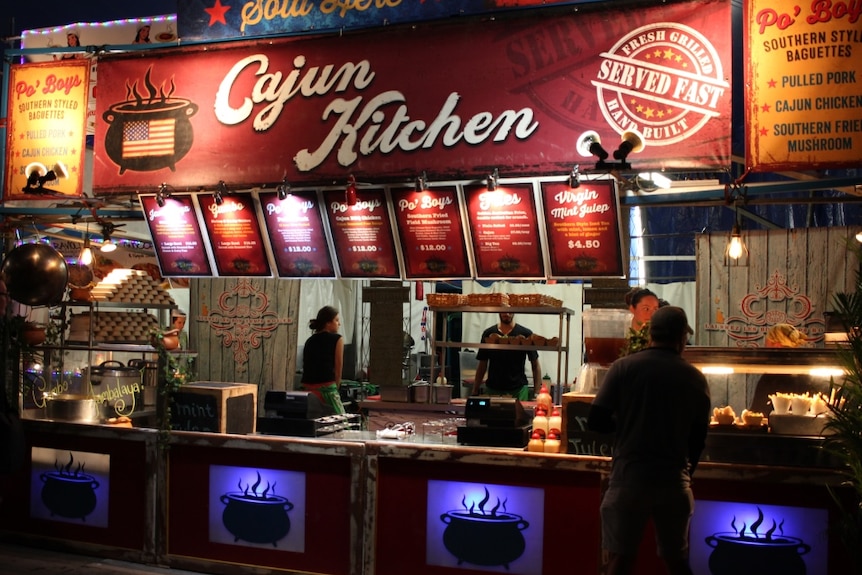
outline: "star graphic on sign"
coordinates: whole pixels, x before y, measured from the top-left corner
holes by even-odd
[[[760,136],[764,137],[768,135],[768,129],[766,128],[759,128]]]
[[[771,89],[772,88],[776,87],[776,82],[773,78],[768,81],[768,85]]]
[[[230,6],[223,6],[219,0],[216,0],[212,8],[206,8],[203,10],[210,15],[210,20],[208,26],[212,26],[216,23],[219,22],[226,25],[225,14],[230,8]]]
[[[770,108],[770,106],[768,103],[764,103],[761,107],[761,111],[765,113],[765,112],[769,112]]]

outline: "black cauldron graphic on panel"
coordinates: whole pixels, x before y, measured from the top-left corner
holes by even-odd
[[[526,546],[522,531],[529,527],[529,523],[518,515],[506,512],[505,501],[496,500],[495,504],[488,508],[491,496],[486,486],[484,490],[485,496],[478,504],[472,503],[468,505],[465,497],[461,502],[463,510],[454,510],[443,513],[440,517],[441,521],[447,525],[443,534],[444,547],[458,560],[459,565],[465,562],[483,566],[504,566],[508,569],[509,564],[522,556]]]
[[[268,482],[265,488],[261,488],[262,478],[258,470],[256,482],[252,485],[242,485],[242,480],[238,482],[239,492],[221,494],[220,500],[225,506],[222,516],[222,524],[234,537],[236,542],[241,540],[252,543],[269,543],[276,547],[279,540],[283,539],[289,533],[291,525],[288,513],[294,506],[286,497],[275,495],[275,485]]]
[[[55,462],[55,470],[41,474],[40,479],[44,484],[41,491],[41,500],[52,515],[68,518],[85,520],[88,515],[93,512],[97,504],[96,491],[100,483],[91,475],[84,473],[84,463],[75,464],[73,455],[70,453],[69,461],[64,467]]]
[[[119,173],[123,174],[127,169],[135,171],[155,171],[166,167],[175,172],[175,164],[187,154],[193,143],[193,129],[189,118],[198,111],[198,105],[186,99],[173,97],[176,88],[172,77],[168,87],[163,84],[156,88],[151,79],[152,65],[143,77],[143,87],[139,87],[138,81],[126,82],[126,101],[113,104],[103,114],[103,118],[109,125],[105,137],[104,147],[111,160],[119,166]]]
[[[713,548],[709,560],[709,567],[712,575],[736,575],[742,566],[748,572],[760,575],[806,575],[807,571],[805,563],[801,557],[810,551],[811,547],[798,538],[784,535],[783,531],[784,521],[777,522],[773,518],[770,526],[764,530],[764,514],[758,506],[758,517],[750,526],[744,525],[738,528],[735,516],[730,525],[733,531],[716,533],[705,538],[706,544]]]

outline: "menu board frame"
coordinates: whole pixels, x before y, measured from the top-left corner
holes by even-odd
[[[291,279],[334,279],[336,275],[336,268],[331,248],[332,244],[321,209],[322,199],[317,189],[306,189],[302,190],[290,190],[285,200],[279,200],[277,192],[259,192],[258,196],[263,227],[266,231],[278,278]],[[296,201],[301,204],[302,200],[313,201],[313,205],[300,206],[308,218],[306,228],[309,235],[309,246],[296,246],[297,251],[292,251],[277,226],[280,214],[279,205],[284,201]],[[325,253],[326,268],[302,256],[306,249],[313,252],[322,240],[324,249],[320,251]],[[297,254],[296,258],[282,254]],[[311,273],[318,269],[320,273]],[[274,206],[270,211],[269,205]]]
[[[385,187],[361,187],[356,190],[356,205],[347,206],[344,188],[327,189],[320,192],[322,200],[321,204],[325,209],[329,237],[334,251],[338,277],[348,279],[403,279],[403,273],[395,239],[394,224]],[[380,234],[385,245],[370,245],[366,243],[361,246],[351,246],[346,234],[341,234],[341,224],[338,219],[346,214],[357,222],[364,216],[358,213],[367,208],[370,213],[375,211],[374,217],[380,216],[381,225],[389,229]],[[380,262],[380,258],[366,257],[350,262],[353,253],[371,253],[383,255],[387,261]],[[368,252],[356,252],[357,247]]]
[[[217,277],[273,277],[273,269],[267,253],[256,206],[256,200],[251,193],[234,193],[223,196],[221,205],[211,193],[196,193],[196,198],[213,257]],[[228,254],[237,250],[233,247],[225,245],[225,240],[229,243],[235,241],[220,237],[221,233],[220,227],[214,220],[223,217],[223,221],[242,211],[246,211],[251,223],[250,228],[244,231],[254,236],[242,238],[242,242],[256,242],[258,248],[257,252],[244,258],[234,256],[230,261],[235,269],[231,270],[226,259],[232,257]],[[253,243],[249,251],[254,251]]]
[[[463,186],[463,204],[466,214],[474,265],[474,278],[481,280],[504,280],[508,279],[529,280],[546,279],[546,272],[543,240],[538,220],[538,197],[536,189],[532,182],[519,182],[508,184],[498,184],[495,190],[490,190],[483,183]],[[491,214],[496,211],[510,208],[525,200],[528,202],[521,207],[522,215],[528,219],[529,232],[535,245],[535,253],[527,253],[529,249],[521,244],[530,237],[497,241],[496,244],[485,248],[488,252],[503,253],[497,260],[490,261],[489,257],[483,257],[482,243],[492,241],[484,239],[476,232],[486,226],[478,210],[498,221],[487,226],[510,226],[509,233],[511,237],[511,227],[518,217],[504,217],[504,214]],[[482,204],[483,194],[496,194],[500,196],[500,203],[498,207]],[[535,260],[535,271],[528,262],[525,266],[525,255]],[[518,231],[520,237],[528,230]]]
[[[416,280],[472,279],[474,270],[466,234],[466,223],[463,210],[463,197],[458,186],[453,184],[430,187],[420,190],[413,186],[389,187],[389,202],[393,212],[394,229],[398,239],[405,280]],[[457,230],[452,229],[457,222]]]
[[[164,199],[164,206],[159,206],[157,201],[156,194],[141,194],[139,197],[142,211],[150,233],[161,275],[165,278],[204,277],[213,277],[214,265],[210,246],[202,231],[202,224],[198,214],[199,206],[192,195],[174,195]],[[156,226],[156,220],[164,210],[177,210],[189,214],[190,218],[186,223],[192,227],[191,233],[200,247],[200,251],[203,255],[203,261],[196,262],[186,258],[169,257],[164,239],[160,239],[161,234]],[[199,267],[196,271],[194,266]],[[176,267],[176,271],[171,270]]]
[[[618,182],[614,177],[584,180],[574,189],[568,181],[543,181],[539,183],[543,220],[545,226],[546,250],[549,278],[556,279],[590,278],[594,277],[625,278],[626,274],[623,252],[623,230],[620,215],[620,203]],[[576,254],[571,258],[567,252],[577,250]],[[559,228],[555,229],[555,222],[560,222]]]

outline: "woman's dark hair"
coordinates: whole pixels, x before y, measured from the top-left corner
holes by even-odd
[[[637,306],[640,301],[645,297],[650,296],[658,298],[657,294],[646,288],[638,287],[634,287],[625,295],[625,302],[628,307]]]
[[[322,329],[325,325],[334,319],[339,313],[338,309],[332,306],[323,306],[318,312],[316,318],[309,320],[309,328],[315,331]]]

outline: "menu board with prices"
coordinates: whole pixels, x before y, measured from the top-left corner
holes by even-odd
[[[199,194],[197,199],[201,208],[204,222],[214,256],[218,276],[272,276],[263,243],[260,227],[254,205],[253,197],[249,194],[225,195],[219,204],[213,195]]]
[[[431,190],[416,190],[412,188],[391,191],[392,204],[403,257],[406,279],[459,278],[470,278],[471,274],[457,188],[452,185]]]
[[[323,224],[318,197],[315,191],[290,192],[284,199],[280,200],[276,192],[260,193],[259,197],[265,224],[272,247],[278,275],[283,278],[312,277],[317,278],[335,278],[335,272]]]
[[[153,241],[162,277],[201,277],[212,276],[212,270],[196,213],[191,196],[175,196],[165,199],[163,206],[159,206],[155,195],[142,195],[140,199],[142,208]]]
[[[528,184],[498,186],[493,192],[483,185],[465,186],[465,196],[476,269],[476,277],[481,279],[532,278],[544,278],[545,274],[542,251],[538,229],[536,205],[532,186]]]
[[[385,194],[383,189],[365,189],[357,191],[355,205],[347,205],[344,190],[331,190],[323,193],[324,203],[340,276],[346,278],[386,278],[395,279],[402,278],[395,250],[392,224]]]
[[[551,277],[560,278],[587,277],[623,277],[622,241],[618,199],[615,182],[609,179],[583,182],[577,188],[573,188],[566,182],[548,182],[541,185],[542,198],[550,258]]]

